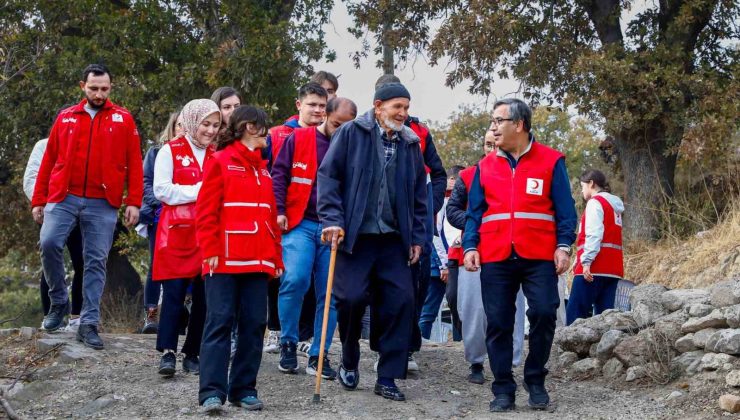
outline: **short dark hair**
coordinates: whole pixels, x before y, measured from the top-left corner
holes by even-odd
[[[590,169],[583,172],[579,178],[579,182],[588,183],[593,181],[595,185],[605,192],[611,192],[611,188],[608,182],[604,173],[598,170],[594,169]]]
[[[531,129],[532,109],[523,101],[516,98],[504,98],[496,101],[493,108],[494,110],[500,106],[507,105],[509,106],[509,118],[511,118],[513,122],[523,121],[525,131],[529,132]]]
[[[112,76],[108,68],[103,64],[95,63],[97,64],[89,64],[83,71],[81,80],[84,82],[87,82],[88,77],[91,73],[96,76],[101,76],[107,74],[112,82]]]
[[[328,98],[328,94],[326,90],[319,84],[314,82],[309,82],[301,87],[298,92],[298,99],[301,100],[307,96],[313,94],[324,98]]]
[[[332,85],[335,91],[339,89],[339,84],[337,76],[329,72],[321,70],[317,72],[311,77],[310,82],[316,83],[320,85],[327,81]]]
[[[375,85],[375,90],[376,90],[380,87],[386,84],[393,83],[401,83],[400,79],[396,76],[392,74],[384,74],[377,79]]]
[[[230,97],[235,96],[239,98],[240,102],[243,102],[243,99],[241,95],[237,90],[232,87],[227,86],[223,86],[216,89],[211,96],[211,100],[217,104],[220,109],[221,105],[221,101]]]
[[[465,167],[460,165],[454,165],[450,170],[450,171],[449,175],[455,178],[458,178],[461,171],[465,169]]]
[[[349,106],[353,117],[356,117],[358,112],[357,106],[354,102],[349,99],[345,98],[336,97],[328,101],[326,109],[326,114],[329,115],[336,111],[343,106]]]
[[[259,108],[249,105],[245,105],[235,109],[230,117],[226,135],[221,138],[218,143],[217,148],[219,150],[223,149],[234,141],[243,137],[247,124],[253,124],[261,133],[266,135],[269,127],[268,122],[268,117],[265,111]]]

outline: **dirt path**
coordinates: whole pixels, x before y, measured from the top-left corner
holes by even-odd
[[[486,385],[474,385],[466,382],[467,366],[463,359],[461,345],[457,343],[443,346],[426,345],[417,357],[422,372],[399,383],[409,400],[401,403],[388,401],[372,394],[375,375],[372,371],[373,355],[364,342],[359,390],[351,392],[343,391],[337,382],[325,382],[323,388],[323,404],[312,404],[313,378],[302,373],[297,375],[283,375],[276,369],[277,355],[265,354],[258,382],[259,393],[266,406],[264,412],[253,414],[230,407],[225,416],[229,418],[355,418],[382,419],[463,418],[572,419],[581,418],[620,419],[677,418],[709,418],[719,414],[659,399],[672,391],[644,385],[631,389],[615,389],[605,382],[568,380],[553,372],[547,385],[557,406],[554,413],[533,412],[525,408],[526,395],[521,389],[517,395],[519,410],[505,415],[494,415],[488,411],[490,392],[490,371]],[[79,347],[70,333],[51,336],[38,335],[39,339],[57,339],[65,341],[65,352],[35,374],[11,400],[20,415],[31,418],[64,418],[86,416],[110,418],[179,418],[200,417],[197,404],[198,377],[179,373],[172,379],[164,380],[155,373],[159,355],[154,349],[154,337],[138,335],[105,335],[107,350],[96,352]],[[0,339],[2,362],[33,345],[32,340]],[[335,345],[330,353],[336,366],[339,345]],[[305,366],[305,359],[300,359],[301,366]],[[515,373],[521,378],[521,368]]]

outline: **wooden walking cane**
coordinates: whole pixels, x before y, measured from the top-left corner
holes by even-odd
[[[331,302],[333,284],[335,267],[338,242],[338,235],[332,238],[329,269],[328,274],[322,325],[318,363],[318,367],[316,376],[315,391],[313,398],[314,403],[321,403],[320,391],[324,359],[326,337],[327,333],[329,313]]]

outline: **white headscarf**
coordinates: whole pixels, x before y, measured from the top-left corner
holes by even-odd
[[[195,146],[202,149],[206,147],[195,141],[195,135],[199,126],[206,118],[214,113],[218,113],[220,117],[220,111],[218,105],[210,99],[195,99],[187,103],[182,110],[182,126],[185,132],[186,138]]]

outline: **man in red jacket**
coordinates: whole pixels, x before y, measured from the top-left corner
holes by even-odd
[[[143,192],[143,171],[139,137],[133,117],[126,109],[110,102],[111,78],[107,68],[99,64],[91,64],[85,68],[80,87],[86,97],[78,104],[60,112],[51,130],[46,151],[41,164],[32,200],[32,214],[35,221],[42,225],[40,236],[43,270],[49,286],[51,308],[43,323],[44,330],[55,331],[61,327],[70,306],[66,290],[63,249],[70,232],[76,225],[80,226],[83,239],[84,276],[83,301],[77,340],[94,349],[102,349],[104,345],[98,334],[99,308],[105,281],[107,259],[113,240],[118,208],[125,202],[125,224],[130,227],[137,223]],[[124,186],[129,193],[123,201]]]

